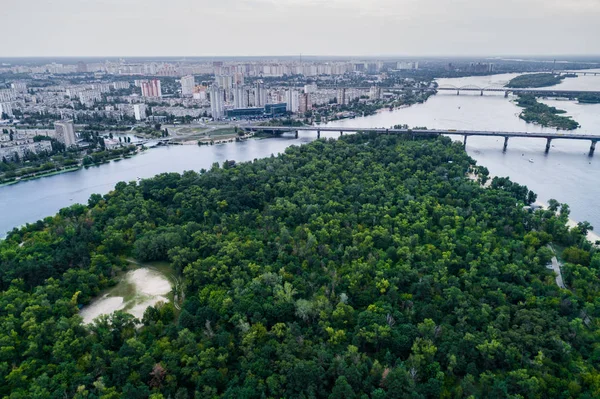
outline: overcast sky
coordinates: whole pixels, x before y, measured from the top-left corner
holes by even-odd
[[[234,55],[246,56],[267,55],[402,55],[406,56],[445,55],[553,55],[561,54],[600,55],[600,0],[0,0],[0,55],[5,57],[18,56],[215,56]]]

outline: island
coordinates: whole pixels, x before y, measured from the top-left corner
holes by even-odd
[[[562,130],[573,130],[580,127],[579,123],[566,116],[561,116],[567,112],[539,102],[534,95],[520,95],[516,101],[517,105],[524,108],[519,117],[529,123],[534,123],[546,127],[553,127]]]
[[[600,103],[600,96],[599,94],[589,93],[583,93],[585,94],[580,94],[578,97],[578,102],[584,104],[596,104]]]
[[[563,75],[556,75],[552,73],[536,73],[532,74],[526,74],[518,76],[509,81],[505,86],[509,88],[534,88],[554,86],[562,82],[562,81],[567,76]]]
[[[166,173],[138,182],[121,182],[107,195],[92,195],[86,205],[75,204],[54,216],[12,231],[0,245],[0,396],[19,398],[381,398],[494,397],[499,398],[598,397],[598,365],[600,254],[585,238],[589,224],[567,227],[569,208],[554,201],[547,210],[533,208],[536,194],[506,178],[491,178],[486,168],[476,165],[460,144],[445,137],[411,138],[398,135],[357,134],[287,148],[283,154],[251,162],[215,164],[208,170]],[[80,313],[133,262],[166,262],[181,287],[176,298],[147,306],[140,319],[121,310],[86,324]],[[556,284],[554,272],[548,268],[557,255],[563,264],[564,289]]]

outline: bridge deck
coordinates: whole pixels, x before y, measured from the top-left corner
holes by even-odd
[[[600,135],[585,135],[569,133],[542,133],[520,132],[491,131],[458,130],[438,129],[424,130],[402,129],[369,128],[353,127],[339,127],[301,126],[297,127],[283,126],[240,126],[240,128],[250,131],[257,131],[261,130],[266,131],[291,132],[299,131],[342,132],[373,132],[383,134],[431,135],[451,135],[472,136],[505,137],[541,138],[550,139],[559,139],[582,140],[600,141]]]

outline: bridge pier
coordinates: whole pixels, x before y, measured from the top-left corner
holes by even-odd
[[[547,141],[545,151],[546,154],[550,152],[549,151],[551,146],[552,139],[551,138],[547,138]]]
[[[391,134],[389,133],[389,129],[386,129],[386,135],[387,135]]]
[[[460,92],[458,89],[457,91],[457,96],[461,95],[460,94]]]
[[[467,137],[469,136],[465,135],[464,134],[463,145],[466,149],[467,140]]]
[[[321,135],[321,131],[319,130],[317,130],[317,136],[320,140]]]
[[[590,158],[594,154],[597,141],[592,140],[591,143],[589,154]]]
[[[509,138],[508,136],[505,136],[504,139],[503,152],[506,152]]]
[[[510,92],[506,91],[504,97],[507,98],[508,98],[509,93]]]
[[[340,136],[343,136],[343,131],[340,131]]]
[[[297,139],[299,136],[299,132],[297,129],[295,132],[295,138]]]
[[[481,90],[480,95],[481,96],[485,95],[484,94],[483,90]]]

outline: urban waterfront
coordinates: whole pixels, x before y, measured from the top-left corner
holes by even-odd
[[[75,203],[85,203],[92,193],[108,193],[117,182],[148,178],[160,173],[209,168],[213,163],[228,160],[243,162],[280,153],[288,146],[306,143],[316,139],[316,133],[305,132],[297,140],[291,135],[269,139],[202,147],[192,146],[171,146],[152,149],[139,156],[69,173],[19,183],[15,185],[0,187],[0,206],[4,210],[0,216],[0,235],[15,227],[53,215],[60,209]],[[600,195],[600,187],[597,183],[600,164],[596,157],[587,157],[589,143],[555,140],[549,154],[544,154],[545,141],[533,139],[510,139],[507,152],[503,154],[501,139],[470,137],[467,144],[467,151],[478,163],[487,167],[493,175],[506,176],[538,193],[538,200],[545,202],[551,198],[570,204],[572,219],[585,220],[600,227],[600,210],[593,206]],[[426,103],[392,111],[384,111],[372,116],[331,122],[328,126],[377,127],[388,127],[399,124],[436,128],[542,132],[555,130],[528,124],[518,118],[521,109],[501,94],[460,94],[442,93],[430,98]],[[594,129],[600,125],[600,104],[579,104],[574,101],[558,100],[541,100],[547,104],[565,110],[582,126],[574,132],[585,134],[599,134]],[[469,85],[484,87],[506,83],[516,74],[438,80],[439,85],[450,84],[458,87]],[[556,89],[600,90],[600,77],[582,76],[564,80]],[[322,137],[339,137],[334,133],[322,133]]]

